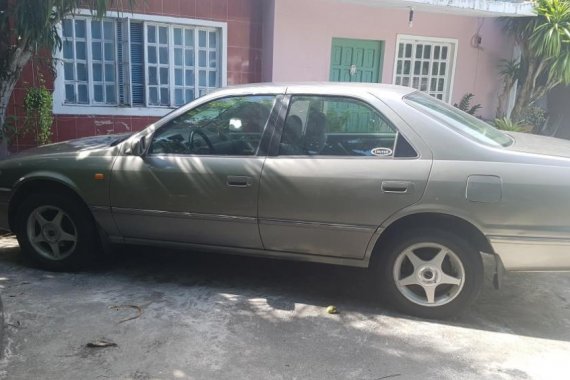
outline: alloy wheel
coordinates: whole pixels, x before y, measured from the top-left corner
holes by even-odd
[[[27,236],[30,243],[35,250],[41,255],[49,260],[58,261],[62,260],[70,256],[74,251],[78,241],[78,234],[77,229],[72,219],[60,208],[53,206],[40,206],[29,214],[27,222]]]
[[[420,306],[431,307],[441,306],[450,303],[461,293],[465,282],[465,270],[459,257],[449,248],[437,243],[424,242],[412,245],[401,252],[396,258],[393,269],[393,276],[397,289],[406,299]]]

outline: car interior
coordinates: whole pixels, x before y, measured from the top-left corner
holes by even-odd
[[[388,121],[377,112],[358,102],[345,99],[330,99],[303,97],[293,100],[283,129],[279,155],[359,156],[416,157],[416,153],[411,146],[405,139]]]

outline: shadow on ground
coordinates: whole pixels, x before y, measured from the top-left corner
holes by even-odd
[[[126,342],[137,341],[141,345],[119,354],[123,357],[145,358],[136,370],[129,361],[118,363],[103,354],[85,359],[80,366],[72,359],[66,360],[60,370],[75,371],[91,364],[106,368],[102,376],[201,378],[286,378],[311,374],[310,378],[337,378],[378,379],[386,375],[437,376],[442,378],[492,376],[503,378],[529,378],[523,364],[534,353],[524,351],[520,358],[507,360],[504,351],[516,348],[520,337],[539,338],[526,343],[541,351],[551,340],[557,352],[564,352],[570,339],[570,276],[566,274],[509,274],[505,279],[504,289],[497,291],[491,287],[489,277],[477,303],[459,317],[450,321],[424,321],[399,315],[378,300],[368,270],[217,254],[134,247],[122,247],[111,261],[82,273],[49,273],[27,267],[22,261],[17,246],[4,246],[0,250],[0,273],[3,298],[11,301],[24,296],[15,280],[34,286],[36,300],[48,297],[54,280],[60,283],[48,306],[40,308],[49,320],[46,324],[60,329],[71,337],[52,351],[64,356],[77,351],[82,337],[88,339],[89,333],[75,331],[74,326],[92,326],[91,334],[114,334]],[[145,305],[144,319],[122,325],[116,324],[117,317],[102,309],[91,315],[85,311],[100,303],[107,305],[136,303]],[[70,307],[73,312],[63,319],[56,314],[76,296],[83,299]],[[44,351],[32,351],[27,356],[37,360],[37,366],[44,365]],[[336,305],[341,313],[334,317],[323,312],[328,305]],[[43,315],[38,310],[28,315],[21,309],[18,315],[37,320]],[[145,337],[133,336],[128,329],[136,324]],[[11,349],[28,347],[17,340]],[[505,357],[495,360],[497,354]]]
[[[407,318],[398,314],[376,293],[371,273],[365,269],[220,254],[133,246],[125,246],[117,249],[114,257],[84,272],[93,276],[112,275],[133,283],[146,284],[151,288],[156,284],[170,283],[184,287],[207,286],[212,289],[237,294],[245,293],[250,297],[265,298],[271,307],[278,310],[294,310],[296,303],[325,307],[332,304],[342,304],[345,311],[386,314]],[[486,259],[486,283],[477,302],[463,314],[451,320],[431,322],[540,338],[570,341],[570,330],[565,326],[557,326],[553,317],[560,313],[570,317],[570,303],[568,291],[570,287],[570,274],[560,273],[510,273],[506,275],[504,287],[497,291],[491,285],[492,260]],[[19,250],[17,246],[0,249],[0,262],[6,262],[22,268],[30,268],[19,256]]]

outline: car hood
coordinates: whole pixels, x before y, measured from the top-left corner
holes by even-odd
[[[81,138],[42,146],[30,149],[9,157],[10,158],[20,158],[35,155],[60,154],[80,152],[105,148],[116,145],[131,136],[134,133],[124,133],[122,134],[114,134]]]
[[[552,156],[559,157],[570,158],[570,141],[562,139],[544,136],[535,135],[527,133],[509,132],[508,134],[514,138],[514,143],[506,149],[514,151],[526,153]]]

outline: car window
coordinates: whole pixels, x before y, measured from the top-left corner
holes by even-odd
[[[440,122],[444,125],[464,135],[481,143],[494,146],[501,146],[505,147],[511,145],[513,141],[511,137],[487,123],[460,110],[421,92],[415,92],[405,97],[406,101],[417,109]]]
[[[264,130],[275,102],[276,95],[263,95],[261,96],[248,96],[230,97],[212,101],[192,109],[163,126],[155,133],[149,149],[149,154],[223,155],[249,156],[256,154]]]
[[[396,130],[388,120],[376,110],[364,102],[349,98],[337,97],[303,96],[293,96],[291,101],[282,136],[279,153],[281,155],[353,156],[393,156],[398,134]]]

